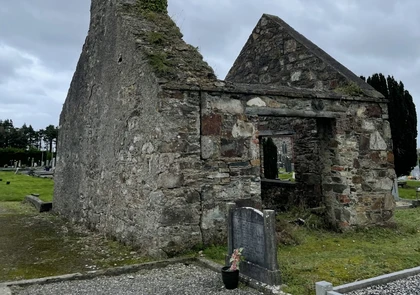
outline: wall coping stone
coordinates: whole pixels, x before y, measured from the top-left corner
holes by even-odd
[[[239,94],[270,96],[286,96],[290,98],[311,99],[324,99],[344,101],[371,102],[388,103],[388,100],[384,98],[380,98],[373,96],[351,96],[345,95],[332,91],[318,91],[310,89],[305,89],[293,87],[281,86],[270,86],[258,84],[253,84],[235,83],[223,81],[219,81],[214,83],[208,83],[197,85],[192,85],[177,83],[168,83],[164,85],[161,85],[162,89],[167,90],[198,91],[224,93]]]

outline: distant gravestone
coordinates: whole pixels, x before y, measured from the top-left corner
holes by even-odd
[[[270,285],[280,285],[280,272],[278,268],[277,257],[277,249],[275,229],[275,212],[272,210],[265,210],[262,212],[256,209],[248,207],[242,207],[236,208],[236,204],[232,203],[228,203],[228,252],[227,261],[235,248],[243,248],[243,256],[246,260],[240,263],[240,272],[249,277]]]
[[[391,193],[392,193],[393,196],[395,201],[397,201],[401,200],[399,196],[398,185],[398,181],[396,177],[394,180],[394,181]]]

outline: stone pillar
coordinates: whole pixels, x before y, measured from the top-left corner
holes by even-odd
[[[332,291],[333,289],[333,285],[331,283],[324,281],[320,281],[315,284],[316,291],[316,295],[327,295],[327,291]]]
[[[277,250],[276,235],[272,233],[276,233],[276,219],[274,210],[263,210],[264,224],[264,234],[265,242],[266,250],[265,248],[267,268],[272,271],[278,270],[277,254]]]

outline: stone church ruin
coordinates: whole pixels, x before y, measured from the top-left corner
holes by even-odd
[[[387,112],[387,101],[371,87],[276,16],[263,15],[224,81],[217,80],[213,71],[194,47],[185,43],[179,30],[167,14],[165,1],[127,0],[92,0],[90,28],[60,118],[59,146],[55,177],[54,210],[69,219],[133,245],[153,256],[169,256],[188,249],[195,245],[226,243],[226,203],[233,202],[238,205],[281,210],[291,205],[325,208],[326,223],[338,229],[387,223],[392,220],[394,205],[391,189],[394,177],[391,135]],[[296,182],[266,181],[261,176],[261,138],[282,136],[293,140],[293,153]]]

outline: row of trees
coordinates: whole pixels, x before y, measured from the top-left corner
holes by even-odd
[[[4,120],[0,120],[0,165],[9,165],[16,161],[20,161],[25,164],[30,164],[33,158],[37,163],[48,159],[50,160],[53,154],[53,146],[57,144],[58,128],[52,125],[47,126],[45,129],[35,130],[31,125],[27,126],[26,124],[19,128],[14,126],[12,120],[8,119]],[[42,152],[45,148],[48,152],[45,158]]]
[[[409,91],[405,89],[402,81],[398,82],[391,76],[386,77],[382,74],[378,73],[366,78],[362,76],[361,78],[382,94],[389,100],[388,108],[389,118],[393,143],[393,150],[395,162],[395,169],[397,176],[409,175],[413,169],[417,164],[417,144],[416,140],[417,136],[417,118],[415,105]]]
[[[25,123],[21,128],[14,127],[12,120],[8,119],[4,120],[0,120],[0,148],[34,149],[41,150],[45,146],[47,146],[49,152],[52,152],[53,146],[57,141],[58,132],[58,128],[53,125],[49,125],[44,129],[36,130],[35,131],[31,125],[27,126]]]

